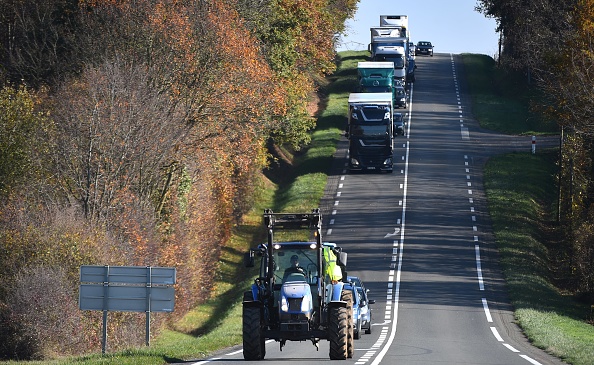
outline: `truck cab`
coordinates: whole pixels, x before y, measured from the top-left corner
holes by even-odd
[[[406,80],[408,59],[408,38],[397,36],[387,36],[383,27],[376,27],[374,28],[370,28],[372,32],[371,42],[369,46],[369,50],[371,54],[371,60],[378,62],[394,62],[394,77],[399,80],[404,84]]]
[[[393,141],[394,137],[393,114],[393,93],[351,93],[349,99],[348,126],[345,134],[349,141],[349,170],[354,171],[383,171],[391,173],[393,169]]]

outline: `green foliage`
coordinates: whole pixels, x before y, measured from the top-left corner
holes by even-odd
[[[494,130],[509,134],[517,134],[536,135],[558,133],[558,125],[550,117],[530,108],[530,100],[534,98],[538,91],[526,84],[525,80],[519,72],[499,67],[491,57],[483,55],[471,54],[462,54],[465,69],[469,74],[476,75],[466,80],[472,96],[473,108],[473,113],[483,128]]]
[[[37,151],[42,152],[45,144],[39,137],[47,129],[48,125],[44,115],[35,111],[35,96],[25,87],[14,88],[10,86],[5,86],[0,91],[0,196],[7,196],[15,186],[25,183],[28,177],[35,176],[38,168],[35,164],[34,153]]]

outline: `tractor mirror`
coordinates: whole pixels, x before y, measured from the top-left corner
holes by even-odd
[[[341,251],[340,254],[340,262],[344,265],[346,266],[347,264],[347,253]]]
[[[244,254],[244,266],[248,268],[255,267],[254,252],[251,250]]]

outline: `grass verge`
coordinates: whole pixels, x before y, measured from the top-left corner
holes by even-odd
[[[554,244],[554,229],[550,222],[554,220],[556,196],[556,151],[535,155],[524,153],[499,156],[489,160],[485,169],[485,186],[495,237],[500,255],[500,263],[503,269],[517,321],[534,345],[541,348],[571,364],[578,365],[594,365],[594,327],[586,322],[591,313],[589,306],[577,302],[557,289],[553,284],[548,258],[550,245]]]
[[[532,111],[530,99],[535,100],[536,91],[527,84],[527,78],[520,72],[511,72],[498,67],[495,61],[490,56],[475,54],[462,54],[463,63],[467,76],[466,80],[473,103],[473,113],[482,128],[501,132],[506,134],[519,135],[533,135],[554,134],[558,133],[558,128],[555,122],[547,119]]]

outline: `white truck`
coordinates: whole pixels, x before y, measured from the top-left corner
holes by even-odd
[[[411,80],[410,73],[414,71],[414,67],[412,70],[408,70],[410,33],[408,27],[408,15],[380,15],[380,27],[370,27],[371,35],[371,42],[369,46],[372,61],[387,62],[393,62],[395,71],[395,80],[399,80],[404,87],[407,80]]]
[[[408,23],[408,15],[380,15],[380,27],[391,27],[396,26],[401,28],[401,36],[403,37],[410,38]]]
[[[381,62],[394,62],[394,76],[395,80],[399,80],[404,86],[405,84],[407,72],[408,54],[407,50],[408,44],[407,38],[401,37],[392,37],[380,35],[376,36],[372,36],[372,41],[369,47],[372,61]],[[371,28],[372,31],[379,28]]]

